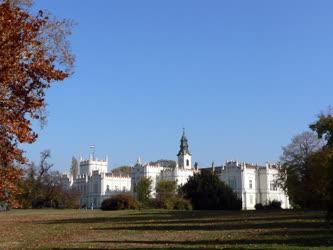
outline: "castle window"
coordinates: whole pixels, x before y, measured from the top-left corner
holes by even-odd
[[[229,180],[229,185],[232,189],[236,189],[236,179],[234,178]]]
[[[126,187],[124,185],[123,187],[123,192],[127,191],[126,190]]]
[[[253,180],[249,180],[249,189],[252,189],[253,187]]]
[[[270,190],[273,191],[277,191],[277,186],[275,182],[276,181],[271,181],[270,184]]]
[[[253,204],[253,195],[250,195],[250,204]]]
[[[189,166],[189,160],[187,158],[186,162],[186,166]]]
[[[110,187],[111,186],[107,185],[106,190],[108,193],[110,191]]]

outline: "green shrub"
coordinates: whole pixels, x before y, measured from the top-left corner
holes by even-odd
[[[255,209],[258,210],[264,210],[264,208],[263,204],[259,203],[255,205]]]
[[[192,210],[192,205],[190,201],[182,198],[177,198],[174,200],[173,209],[176,210]]]
[[[268,209],[273,210],[277,210],[281,209],[281,202],[276,200],[272,200],[274,201],[271,201],[267,204],[269,205],[264,206]]]
[[[132,209],[136,209],[139,207],[138,203],[134,197],[128,194],[120,194],[104,200],[101,205],[101,209],[104,210],[117,210]]]
[[[260,203],[256,204],[255,207],[256,210],[277,210],[281,209],[281,202],[276,200],[272,200],[274,201],[270,201],[267,205],[264,205]]]

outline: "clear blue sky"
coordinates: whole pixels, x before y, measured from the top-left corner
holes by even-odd
[[[49,117],[48,125],[40,133],[39,142],[24,147],[30,159],[37,161],[42,149],[51,149],[53,156],[52,161],[58,169],[63,170],[69,168],[72,155],[89,155],[89,145],[96,144],[96,156],[110,155],[111,160],[110,167],[132,163],[140,156],[147,161],[161,159],[176,159],[182,127],[186,128],[193,157],[202,166],[209,165],[213,161],[218,164],[230,159],[236,159],[262,163],[269,160],[277,160],[281,153],[281,147],[289,142],[292,136],[307,129],[308,124],[315,120],[317,114],[333,103],[333,28],[332,1],[281,0],[277,1],[224,1],[168,0],[98,1],[36,0],[38,8],[47,9],[57,16],[70,18],[78,22],[71,40],[72,48],[77,58],[75,76],[54,86],[47,94]]]

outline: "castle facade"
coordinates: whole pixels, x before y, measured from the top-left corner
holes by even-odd
[[[176,166],[164,166],[160,164],[145,164],[139,159],[132,168],[130,176],[125,176],[115,175],[108,171],[108,159],[103,160],[99,160],[92,156],[88,159],[80,159],[80,164],[79,175],[75,177],[70,177],[69,183],[73,188],[81,193],[81,206],[86,207],[100,207],[103,200],[116,194],[132,192],[133,196],[137,194],[137,187],[138,183],[142,177],[147,177],[152,179],[152,197],[156,195],[155,189],[157,184],[160,180],[169,180],[176,181],[178,186],[183,185],[187,182],[188,178],[201,171],[197,164],[192,165],[192,155],[189,149],[188,141],[184,130],[180,142],[180,148],[178,152]],[[244,162],[232,161],[227,161],[222,166],[212,167],[210,171],[214,171],[219,177],[223,181],[230,186],[242,201],[242,209],[249,210],[255,209],[255,204],[259,203],[266,204],[274,200],[280,201],[282,208],[286,209],[290,208],[289,199],[283,190],[276,185],[276,181],[279,173],[279,165],[268,163],[264,166],[260,166]]]

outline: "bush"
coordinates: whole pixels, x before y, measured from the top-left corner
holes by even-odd
[[[192,210],[192,205],[190,201],[182,198],[177,198],[174,200],[173,209],[176,210]]]
[[[128,194],[120,194],[104,200],[101,205],[101,209],[104,210],[117,210],[132,209],[136,209],[139,207],[138,203],[134,197]]]
[[[264,208],[263,204],[259,203],[255,205],[255,209],[258,210],[264,210]]]
[[[266,207],[267,207],[267,209],[273,210],[277,210],[281,209],[281,202],[276,200],[274,200],[270,202],[269,203]]]
[[[146,206],[142,207],[141,205],[141,208],[154,208],[159,209],[178,210],[192,210],[192,205],[190,201],[176,196],[168,199],[162,200],[156,198],[154,199],[150,199],[149,205],[147,206],[148,203],[145,203]]]
[[[281,202],[276,200],[272,200],[274,201],[270,201],[267,205],[264,205],[260,203],[256,204],[255,207],[256,210],[277,210],[281,209]]]

